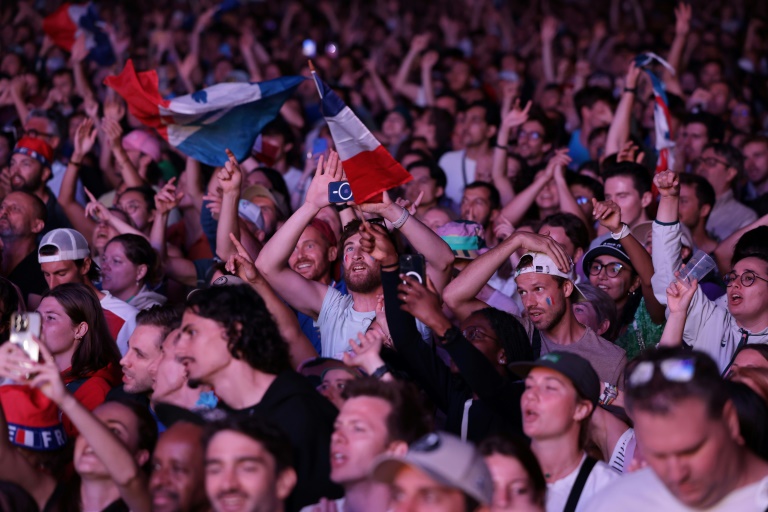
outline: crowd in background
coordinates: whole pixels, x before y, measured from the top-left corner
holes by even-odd
[[[0,511],[293,511],[316,512],[440,511],[767,510],[768,500],[768,3],[758,0],[666,2],[656,0],[264,1],[119,1],[69,5],[76,11],[90,6],[99,21],[63,49],[47,22],[62,2],[17,0],[0,4]],[[155,71],[163,99],[178,98],[223,82],[261,82],[294,75],[307,77],[255,140],[250,156],[214,168],[188,156],[138,119],[131,100],[103,84],[130,61],[138,71]],[[363,204],[334,200],[331,190],[348,179],[307,61],[413,179]],[[106,53],[95,52],[93,32],[99,32]]]

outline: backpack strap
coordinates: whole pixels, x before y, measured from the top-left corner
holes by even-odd
[[[598,460],[588,456],[582,465],[572,488],[565,506],[562,512],[575,512],[579,500],[587,480]]]

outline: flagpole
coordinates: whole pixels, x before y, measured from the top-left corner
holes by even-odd
[[[317,73],[312,61],[308,60],[309,69],[315,84],[318,91],[319,96],[322,101],[323,98],[323,94],[318,81]]]

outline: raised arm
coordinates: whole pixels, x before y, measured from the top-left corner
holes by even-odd
[[[690,5],[682,2],[675,8],[675,16],[676,20],[675,29],[675,34],[667,60],[670,65],[675,71],[679,71],[683,62],[684,52],[690,28],[690,22],[692,15],[692,9]],[[678,94],[682,93],[678,78],[665,68],[662,75],[663,80],[669,91]]]
[[[531,184],[515,196],[501,211],[501,215],[510,221],[514,227],[523,219],[541,191],[553,178],[555,170],[555,164],[554,159],[550,159],[544,172],[538,175]]]
[[[630,233],[619,240],[620,244],[628,256],[633,267],[640,278],[642,291],[646,304],[646,308],[654,322],[658,324],[664,322],[665,309],[664,305],[660,304],[654,295],[651,281],[654,274],[653,262],[651,256],[640,242]],[[619,207],[614,201],[607,201],[599,202],[593,198],[593,214],[596,220],[611,233],[618,233],[622,231],[624,225],[621,221],[621,212]]]
[[[425,53],[421,60],[420,66],[421,74],[421,85],[424,91],[425,106],[433,106],[435,103],[434,87],[432,77],[432,71],[439,59],[439,54],[433,50]]]
[[[528,251],[547,253],[563,272],[568,272],[572,265],[563,247],[550,237],[527,232],[515,232],[495,247],[471,262],[444,290],[442,295],[446,304],[454,313],[459,320],[463,320],[479,309],[487,305],[475,298],[496,270],[518,249],[523,248]]]
[[[379,214],[389,223],[394,224],[404,217],[405,221],[398,230],[411,244],[414,249],[425,257],[427,274],[440,292],[450,280],[454,260],[454,256],[448,244],[432,230],[416,218],[410,215],[406,209],[392,202],[386,191],[383,195],[383,203],[373,204],[364,204],[359,206],[362,211]]]
[[[222,261],[226,261],[236,250],[230,238],[230,233],[240,233],[238,209],[241,191],[242,173],[239,165],[234,155],[227,149],[228,160],[224,167],[220,169],[217,175],[218,185],[222,192],[222,201],[219,216],[216,235],[216,254]]]
[[[677,347],[682,345],[683,335],[689,307],[698,286],[698,281],[694,279],[690,284],[681,283],[679,279],[672,282],[667,289],[667,305],[669,309],[669,314],[658,346],[673,347]]]
[[[135,234],[143,237],[149,239],[145,234],[119,218],[113,215],[111,211],[94,197],[92,193],[85,187],[85,192],[89,199],[89,203],[85,207],[85,215],[99,221],[104,220],[114,227],[120,234]]]
[[[605,155],[617,154],[625,142],[629,139],[632,110],[637,92],[637,86],[640,70],[635,64],[634,59],[630,64],[625,80],[625,88],[615,112],[609,128],[606,140]]]
[[[567,149],[556,150],[554,155],[548,164],[554,166],[553,178],[558,192],[560,211],[573,214],[582,220],[586,226],[590,227],[590,218],[589,220],[577,203],[575,198],[571,192],[566,180],[565,174],[568,172],[567,168],[571,161]]]
[[[249,253],[231,232],[229,235],[231,242],[235,248],[235,252],[229,256],[226,265],[227,270],[236,275],[251,285],[264,301],[266,306],[276,323],[281,336],[289,344],[292,367],[297,368],[302,362],[319,356],[309,340],[300,328],[296,315],[275,292],[257,270]]]
[[[553,52],[553,42],[557,32],[557,20],[550,16],[546,16],[542,22],[540,29],[540,33],[542,45],[542,64],[545,79],[547,83],[555,83],[555,72]]]
[[[409,49],[402,61],[394,81],[393,88],[394,92],[401,94],[413,102],[416,102],[419,91],[419,86],[407,82],[410,71],[414,61],[421,52],[426,49],[429,41],[429,34],[421,34],[413,37]]]
[[[332,151],[327,160],[323,156],[319,160],[315,176],[308,189],[306,200],[265,245],[255,262],[256,267],[275,291],[293,307],[314,318],[318,316],[328,287],[315,281],[307,280],[288,266],[288,260],[303,231],[320,209],[330,204],[328,200],[328,184],[342,177],[342,167],[337,153]]]
[[[755,221],[731,234],[728,238],[719,243],[715,251],[715,257],[719,270],[722,275],[730,271],[731,260],[737,241],[747,232],[761,226],[768,226],[768,214],[759,218]]]
[[[92,219],[86,216],[84,207],[76,200],[76,188],[79,170],[85,157],[91,150],[96,140],[97,132],[92,119],[86,119],[79,126],[74,136],[74,150],[63,177],[59,195],[58,201],[74,228],[82,234],[87,240],[91,240],[96,224]]]
[[[67,391],[53,357],[43,343],[38,343],[46,362],[34,363],[34,376],[28,381],[31,386],[39,389],[59,406],[91,447],[95,454],[104,465],[111,479],[117,486],[121,496],[130,510],[137,512],[151,512],[151,499],[144,474],[140,468],[150,457],[148,450],[142,450],[134,457],[126,446],[112,430],[120,431],[126,427],[120,424],[108,425],[102,422]]]
[[[184,195],[184,192],[177,192],[175,184],[176,177],[173,177],[155,196],[155,215],[151,229],[149,240],[152,246],[158,254],[158,260],[162,263],[166,258],[166,229],[169,215],[172,210],[177,207]]]
[[[502,121],[497,136],[497,141],[493,151],[493,159],[491,171],[493,182],[499,192],[502,206],[509,204],[515,197],[514,189],[506,173],[507,169],[508,146],[510,131],[518,127],[526,122],[532,103],[528,102],[524,109],[520,109],[519,99],[514,99],[514,106],[510,105],[507,109],[507,103],[513,102],[512,93],[518,89],[517,84],[506,82],[503,87],[504,97],[502,109]]]
[[[391,110],[395,108],[396,104],[388,87],[381,78],[378,72],[376,62],[373,57],[371,57],[365,61],[365,68],[371,80],[371,82],[376,92],[379,99],[386,110]]]

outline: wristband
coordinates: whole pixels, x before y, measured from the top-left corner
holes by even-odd
[[[403,208],[403,210],[401,216],[394,222],[392,224],[393,229],[400,229],[404,224],[410,216],[410,214],[406,208]]]
[[[73,160],[71,160],[67,163],[79,168],[82,164],[82,162],[76,162]]]
[[[350,207],[348,204],[344,203],[339,203],[341,204],[334,204],[334,207],[338,213]]]
[[[620,240],[624,238],[630,234],[631,233],[628,225],[624,223],[622,223],[622,227],[620,231],[617,233],[610,232],[611,236],[614,240]]]
[[[502,150],[506,152],[509,150],[507,146],[502,145],[498,144],[495,144],[495,148],[501,149]]]
[[[399,267],[399,263],[393,263],[395,264],[387,265],[382,265],[380,268],[383,270],[389,270],[394,269]]]
[[[631,88],[625,87],[624,90],[625,93],[637,94],[637,88]]]
[[[389,369],[386,364],[385,364],[375,370],[370,376],[376,379],[381,379],[385,374],[389,372]]]

